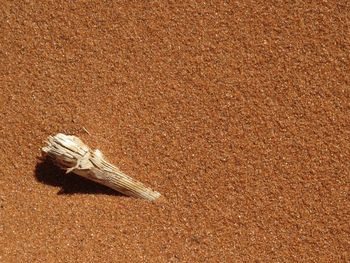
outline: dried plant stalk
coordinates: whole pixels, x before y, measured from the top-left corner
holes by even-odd
[[[48,137],[47,141],[48,145],[42,148],[43,155],[50,158],[61,168],[66,170],[66,173],[72,172],[88,179],[104,185],[124,194],[129,196],[140,197],[152,201],[157,199],[161,194],[145,186],[140,182],[128,176],[122,172],[115,166],[109,163],[105,158],[100,150],[92,150],[77,137],[75,136],[58,133],[57,135]]]

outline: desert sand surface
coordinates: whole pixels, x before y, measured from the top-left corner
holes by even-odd
[[[350,151],[350,1],[0,1],[0,262],[317,262],[350,262],[349,216]],[[100,150],[123,171],[161,193],[163,198],[155,202],[127,197],[71,174],[66,174],[51,163],[39,160],[47,137],[59,132],[76,135],[89,145]]]

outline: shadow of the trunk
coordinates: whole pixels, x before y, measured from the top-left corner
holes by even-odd
[[[78,193],[83,194],[100,194],[122,196],[126,196],[113,190],[107,187],[88,180],[80,176],[76,175],[72,173],[67,174],[52,162],[46,158],[39,162],[36,166],[35,173],[36,180],[47,185],[56,186],[61,188],[58,194],[74,194]]]

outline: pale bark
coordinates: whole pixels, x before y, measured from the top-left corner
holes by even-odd
[[[58,133],[57,135],[48,137],[47,142],[48,145],[42,148],[43,154],[53,160],[58,166],[66,171],[66,173],[72,172],[88,179],[104,185],[124,194],[130,196],[142,198],[152,201],[156,200],[161,194],[145,186],[140,182],[121,172],[118,168],[107,161],[100,150],[92,150],[77,137],[75,136]]]

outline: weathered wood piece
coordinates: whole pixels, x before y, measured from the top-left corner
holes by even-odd
[[[108,162],[99,149],[92,150],[77,137],[75,136],[58,133],[57,135],[48,137],[47,142],[48,145],[42,148],[43,155],[48,157],[53,160],[54,163],[66,171],[66,173],[72,172],[88,179],[104,185],[124,194],[130,196],[142,198],[153,201],[160,197],[161,194],[145,186],[140,182],[125,174],[116,167]]]

